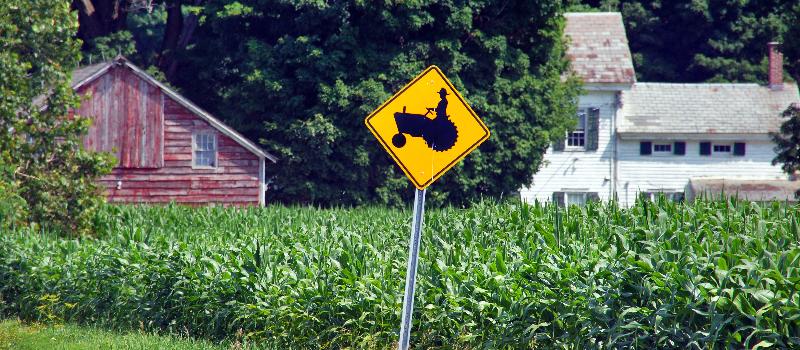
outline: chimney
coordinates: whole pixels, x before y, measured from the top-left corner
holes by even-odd
[[[773,90],[783,90],[783,54],[779,50],[778,45],[779,47],[779,42],[768,42],[769,56],[769,87]]]

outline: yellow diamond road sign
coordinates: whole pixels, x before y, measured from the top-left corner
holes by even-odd
[[[366,125],[387,151],[395,160],[418,189],[424,189],[476,148],[489,137],[490,133],[488,129],[437,66],[430,66],[402,89],[368,116],[365,121]]]

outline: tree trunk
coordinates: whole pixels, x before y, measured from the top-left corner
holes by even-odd
[[[181,0],[174,0],[170,8],[168,8],[168,16],[162,50],[159,56],[158,65],[169,81],[173,79],[178,67],[178,60],[175,53],[186,48],[190,41],[194,31],[198,24],[198,18],[195,13],[191,13],[184,18],[182,12],[182,5]],[[196,6],[200,5],[204,1],[200,0],[192,0],[191,5]]]
[[[167,17],[164,34],[157,62],[157,66],[165,73],[172,59],[174,51],[175,51],[183,28],[183,22],[182,5],[181,0],[172,0],[167,2],[166,7],[167,13]]]
[[[78,37],[84,41],[84,45],[95,38],[108,35],[112,33],[126,28],[128,0],[73,0],[72,7],[78,11],[80,24],[78,32]]]

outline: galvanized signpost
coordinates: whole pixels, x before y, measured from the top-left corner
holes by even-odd
[[[416,279],[416,275],[418,263],[419,247],[421,239],[421,228],[423,223],[424,211],[424,203],[426,190],[415,189],[414,211],[412,225],[411,235],[409,243],[409,253],[402,313],[399,344],[398,348],[402,350],[409,349],[410,333],[412,317]]]
[[[476,148],[489,137],[490,133],[488,129],[437,66],[430,66],[366,118],[365,122],[368,128],[409,178],[416,187],[406,280],[398,348],[404,350],[409,347],[417,269],[423,219],[426,188]]]

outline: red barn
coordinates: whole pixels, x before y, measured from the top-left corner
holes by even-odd
[[[173,201],[179,203],[197,205],[213,203],[228,205],[265,205],[265,160],[275,163],[276,158],[122,57],[113,60],[80,68],[73,72],[72,86],[79,94],[88,96],[76,113],[93,119],[93,123],[84,142],[88,150],[111,152],[120,161],[110,174],[101,178],[100,182],[106,187],[109,201],[121,203],[163,203]]]

